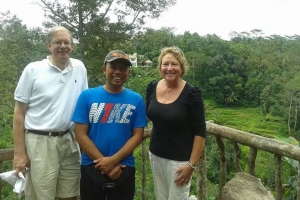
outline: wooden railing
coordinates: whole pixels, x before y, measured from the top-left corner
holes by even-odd
[[[265,151],[274,154],[275,164],[274,169],[275,167],[275,184],[276,194],[275,199],[279,200],[283,199],[283,189],[281,177],[281,164],[282,156],[290,158],[300,162],[300,147],[290,144],[282,142],[277,140],[264,137],[238,130],[218,125],[207,121],[207,132],[210,134],[215,136],[219,148],[220,154],[220,174],[219,191],[217,199],[220,200],[221,198],[221,192],[226,182],[226,165],[225,148],[224,141],[221,139],[224,138],[232,141],[234,146],[235,156],[234,164],[237,172],[241,171],[239,160],[240,151],[239,144],[249,146],[250,150],[248,156],[248,173],[255,176],[255,162],[258,150]],[[297,200],[300,200],[300,172],[298,169],[297,184],[298,182],[297,191]],[[200,198],[197,199],[205,200],[208,199],[204,197]]]
[[[240,149],[239,145],[242,145],[250,147],[247,166],[248,173],[255,176],[255,163],[258,149],[264,151],[274,154],[275,164],[275,185],[276,193],[275,200],[281,200],[283,197],[283,189],[281,177],[281,164],[282,156],[290,158],[300,162],[300,147],[273,139],[264,137],[238,130],[215,124],[208,121],[207,124],[207,133],[211,135],[215,136],[220,155],[220,174],[219,189],[217,199],[221,200],[222,196],[221,192],[226,182],[226,159],[225,144],[223,139],[231,140],[233,144],[235,154],[234,165],[237,172],[242,171],[240,164]],[[197,168],[197,186],[198,200],[208,200],[207,191],[207,184],[206,161],[205,150],[204,150]],[[142,200],[146,200],[146,167],[147,163],[146,156],[148,154],[146,144],[146,140],[150,135],[150,129],[145,130],[144,139],[142,143]],[[0,174],[2,167],[2,161],[13,160],[13,149],[0,149]],[[297,191],[297,200],[300,200],[300,170],[298,170],[297,183],[298,184]],[[0,200],[2,200],[2,185],[0,180]]]
[[[290,158],[300,162],[300,147],[273,139],[268,138],[253,134],[231,128],[215,124],[207,120],[207,133],[211,135],[215,136],[217,145],[218,145],[220,157],[219,156],[220,166],[220,172],[219,189],[218,193],[217,200],[222,200],[222,190],[226,182],[226,155],[224,139],[232,141],[234,149],[234,165],[237,173],[242,171],[240,164],[240,155],[241,151],[239,145],[242,145],[250,147],[248,156],[247,169],[249,174],[255,176],[255,163],[258,149],[273,154],[274,154],[275,164],[274,169],[275,167],[275,185],[276,193],[275,200],[283,200],[283,187],[281,177],[281,164],[282,156]],[[198,200],[208,200],[207,189],[206,157],[205,151],[204,150],[197,168],[197,186]],[[300,200],[300,164],[298,168],[297,185],[297,200]],[[150,136],[150,130],[146,130],[145,135],[146,137]],[[144,158],[147,152],[146,150],[142,153]],[[145,191],[145,185],[142,186],[142,191]],[[143,200],[147,200],[146,199],[143,194]],[[146,145],[144,141],[142,145]],[[144,162],[143,166],[147,165]],[[142,178],[145,178],[144,173]],[[143,149],[146,149],[144,146]]]
[[[12,160],[13,158],[13,148],[9,148],[11,149],[0,149],[0,173],[2,173],[2,165],[3,161],[5,161]],[[2,186],[3,182],[0,178],[0,200],[2,200],[2,189],[3,187]]]

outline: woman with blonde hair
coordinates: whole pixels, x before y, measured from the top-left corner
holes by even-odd
[[[191,85],[181,78],[187,73],[187,62],[183,52],[180,48],[174,46],[162,49],[158,61],[158,70],[162,78],[160,81],[153,81],[148,84],[146,92],[146,101],[147,117],[153,124],[149,150],[149,154],[154,183],[155,194],[157,200],[184,200],[188,199],[192,175],[198,163],[205,144],[206,131],[205,114],[203,102],[200,89]]]

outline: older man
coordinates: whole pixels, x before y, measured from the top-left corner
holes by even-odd
[[[28,64],[25,68],[21,76],[14,95],[15,105],[13,124],[14,144],[14,167],[17,175],[21,171],[26,177],[25,198],[29,200],[52,200],[58,197],[62,200],[76,200],[79,193],[80,165],[80,155],[78,146],[71,130],[72,126],[71,117],[78,97],[81,92],[88,88],[86,68],[80,60],[70,58],[72,52],[74,47],[73,38],[70,32],[64,27],[56,26],[49,31],[47,40],[47,47],[51,54],[46,59]]]

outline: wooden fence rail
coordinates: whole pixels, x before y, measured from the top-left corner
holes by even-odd
[[[11,149],[0,149],[0,174],[2,171],[2,163],[3,161],[12,160],[13,158],[13,148],[9,148]],[[0,181],[0,200],[2,200],[2,190],[3,186],[2,188],[3,183],[1,179]]]
[[[227,139],[232,141],[236,143],[234,149],[236,157],[235,158],[235,166],[239,166],[239,157],[240,149],[238,146],[238,144],[251,147],[248,156],[248,173],[255,176],[255,162],[258,149],[264,151],[274,154],[275,164],[274,169],[275,167],[275,187],[276,193],[275,200],[282,200],[283,196],[283,189],[281,177],[281,161],[283,156],[293,159],[299,162],[300,160],[300,147],[273,139],[268,138],[253,134],[231,128],[223,126],[218,125],[211,122],[207,122],[207,130],[208,134],[214,135],[218,144],[220,153],[220,180],[218,199],[219,200],[221,199],[221,192],[223,187],[226,182],[226,161],[224,143],[223,139]],[[298,182],[297,193],[297,200],[300,200],[300,170],[298,170],[298,174],[297,178]],[[207,197],[201,198],[200,199],[198,195],[198,200],[207,200]],[[237,172],[241,170],[240,167],[236,167]]]
[[[240,164],[240,155],[241,151],[239,145],[242,145],[250,147],[248,158],[248,173],[255,176],[255,162],[258,150],[266,151],[274,155],[275,167],[275,185],[276,193],[275,200],[281,200],[283,197],[283,190],[281,178],[281,161],[283,156],[299,161],[300,161],[300,147],[273,139],[264,137],[227,127],[215,124],[208,121],[207,124],[207,130],[208,134],[215,136],[217,145],[218,145],[220,156],[220,177],[218,194],[217,199],[221,200],[222,196],[222,190],[226,182],[226,153],[224,139],[227,139],[232,141],[234,149],[234,165],[237,172],[242,171]],[[207,200],[207,190],[206,155],[204,150],[196,171],[197,175],[197,185],[198,200]],[[146,144],[146,140],[150,135],[150,129],[145,129],[144,139],[142,143],[142,200],[147,200],[146,191],[146,168],[147,162],[146,158],[148,154]],[[2,161],[13,160],[13,149],[0,149],[0,174],[2,169]],[[297,185],[298,183],[297,192],[297,200],[300,200],[300,167],[298,168]],[[2,181],[0,181],[0,200],[2,200]]]

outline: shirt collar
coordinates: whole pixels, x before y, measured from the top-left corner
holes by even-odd
[[[46,61],[47,59],[47,64],[48,62],[49,66],[51,66],[57,69],[62,72],[67,72],[73,69],[73,65],[72,64],[71,59],[69,59],[69,62],[66,68],[62,71],[61,69],[54,65],[50,62],[50,58],[53,56],[49,55],[48,54]]]

